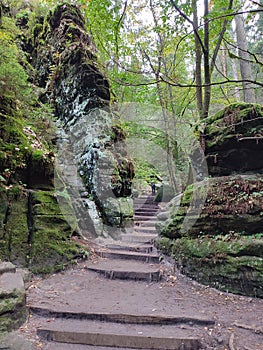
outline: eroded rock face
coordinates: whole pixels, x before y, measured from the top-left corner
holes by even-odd
[[[231,175],[233,176],[212,178],[188,187],[182,196],[175,197],[165,213],[160,213],[158,227],[161,237],[157,245],[169,254],[174,256],[181,271],[205,284],[227,291],[253,296],[263,297],[263,290],[262,286],[263,278],[263,245],[262,232],[263,218],[262,214],[263,204],[262,200],[263,180],[260,175]]]
[[[222,176],[232,174],[259,173],[263,173],[263,161],[262,157],[256,156],[263,153],[263,107],[259,105],[242,103],[230,105],[215,115],[204,120],[205,127],[204,136],[205,152],[207,159],[208,170],[210,175],[215,176]]]
[[[86,33],[83,19],[77,7],[66,4],[57,7],[54,13],[50,17],[40,33],[35,39],[38,44],[34,57],[34,64],[38,69],[37,79],[39,84],[47,89],[46,96],[53,98],[59,123],[58,141],[59,155],[59,175],[67,185],[68,189],[74,193],[74,201],[82,202],[87,209],[88,221],[97,222],[88,225],[88,230],[97,235],[102,234],[100,219],[107,226],[124,226],[126,222],[132,220],[133,214],[130,209],[131,205],[123,206],[128,209],[124,212],[122,204],[123,198],[131,196],[131,183],[133,176],[133,166],[128,158],[125,143],[125,135],[112,123],[113,117],[110,111],[110,92],[109,83],[99,69],[96,60],[94,47],[90,36]],[[95,202],[98,213],[95,213],[91,201]],[[79,193],[86,193],[85,197],[80,199]],[[78,203],[77,208],[81,207]]]
[[[164,218],[158,225],[160,231],[163,236],[176,238],[185,237],[198,237],[207,234],[211,237],[221,234],[227,234],[230,232],[237,232],[243,235],[260,234],[262,231],[263,221],[263,217],[262,213],[263,207],[262,195],[263,191],[263,178],[259,175],[234,175],[222,177],[211,178],[189,186],[182,196],[178,197],[178,200],[167,208],[167,214],[161,213],[160,219]]]
[[[67,198],[61,193],[52,191],[32,190],[26,190],[18,185],[8,189],[0,187],[0,259],[5,261],[8,260],[17,266],[27,267],[35,273],[50,273],[61,269],[69,263],[73,262],[75,258],[82,257],[83,248],[79,245],[71,240],[73,233],[78,228],[73,208]],[[58,202],[60,196],[60,206]]]

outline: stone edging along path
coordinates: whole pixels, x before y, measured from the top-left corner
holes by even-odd
[[[18,327],[25,322],[27,313],[26,308],[26,294],[23,277],[23,272],[17,269],[12,263],[8,262],[0,262],[0,336],[2,332],[9,331]]]
[[[171,273],[169,264],[160,261],[159,255],[152,242],[156,238],[155,223],[158,205],[153,203],[151,195],[135,199],[135,222],[134,231],[124,234],[121,241],[110,241],[96,247],[94,257],[87,262],[81,263],[78,267],[50,277],[44,280],[35,281],[28,289],[28,304],[30,316],[26,325],[20,329],[22,334],[28,333],[38,349],[51,350],[75,350],[148,349],[199,350],[203,349],[224,350],[235,350],[233,336],[237,334],[243,343],[242,335],[255,345],[250,348],[259,350],[260,339],[256,336],[251,340],[245,330],[233,324],[236,319],[242,320],[242,316],[249,306],[249,317],[256,322],[260,317],[257,303],[249,305],[248,298],[227,295],[200,285],[177,273]],[[237,299],[243,314],[238,311],[222,314],[227,306],[232,308]],[[239,346],[240,350],[251,350]]]

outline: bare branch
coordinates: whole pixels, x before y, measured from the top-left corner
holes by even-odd
[[[214,67],[218,53],[223,39],[227,26],[229,20],[226,18],[225,18],[223,23],[221,31],[219,34],[219,39],[218,39],[216,47],[214,51],[213,56],[211,61],[210,72],[211,74],[213,71]],[[231,10],[233,5],[233,0],[231,0],[229,1],[228,10]]]
[[[198,32],[198,27],[196,27],[191,19],[185,14],[181,11],[179,7],[175,4],[174,0],[170,0],[170,1],[172,5],[181,16],[188,22],[192,25],[193,29],[194,32],[202,48],[203,52],[205,51],[205,48],[201,38]]]
[[[256,63],[263,66],[263,62],[259,61],[259,58],[258,60],[257,55],[248,50],[245,51],[245,52],[252,56],[253,57],[255,61],[249,60],[245,60],[248,62],[252,63]],[[237,47],[238,49],[237,45],[234,44],[230,42],[226,39],[224,37],[224,40],[227,44],[236,49]],[[242,58],[241,57],[236,55],[236,54],[231,53],[231,56],[233,56],[233,58],[240,59],[244,59]],[[239,48],[240,51],[244,51],[242,48]],[[229,53],[230,55],[230,51],[228,51]]]

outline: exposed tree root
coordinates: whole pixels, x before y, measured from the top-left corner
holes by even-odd
[[[229,349],[232,350],[236,350],[234,346],[234,333],[232,333],[229,340]]]
[[[260,334],[260,333],[263,334],[263,329],[262,327],[258,327],[244,324],[236,322],[234,322],[233,325],[237,327],[245,329],[254,331],[255,333]]]

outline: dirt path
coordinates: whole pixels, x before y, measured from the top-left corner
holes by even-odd
[[[28,286],[27,299],[30,315],[27,322],[20,330],[20,334],[31,341],[34,348],[46,350],[101,350],[134,348],[170,349],[263,350],[263,300],[224,293],[201,285],[182,275],[166,260],[161,263],[156,262],[156,252],[151,243],[153,232],[155,211],[152,206],[137,203],[136,215],[137,231],[132,234],[126,235],[122,242],[111,242],[99,248],[89,261],[80,263],[73,268],[45,279],[34,279]],[[64,342],[50,342],[62,329]],[[92,347],[88,338],[97,334]],[[150,346],[149,339],[155,343]],[[163,275],[159,282],[159,274]],[[68,344],[74,342],[79,344]]]

